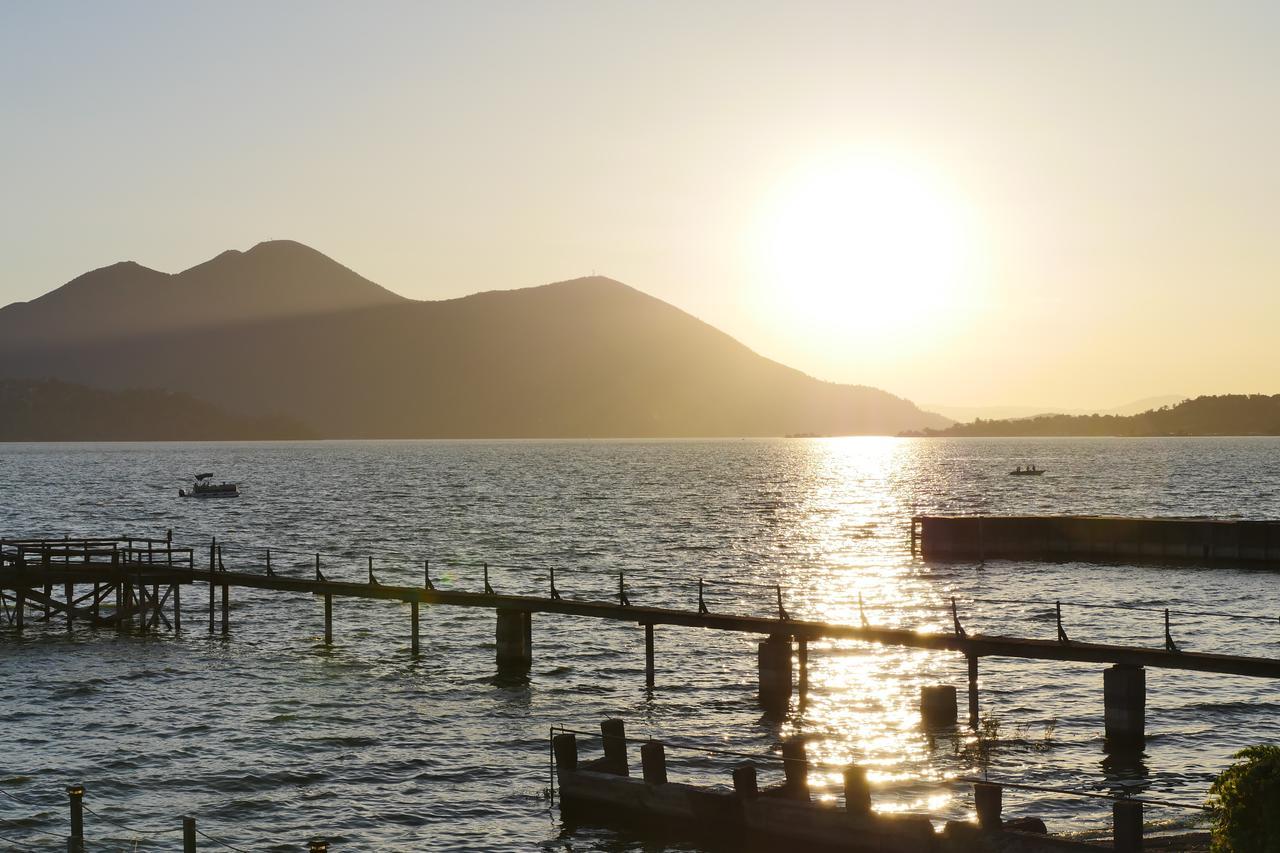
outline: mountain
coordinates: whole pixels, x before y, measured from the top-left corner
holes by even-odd
[[[6,346],[36,346],[119,339],[162,331],[185,331],[301,314],[315,314],[409,301],[367,280],[312,249],[293,241],[262,242],[246,252],[231,250],[178,274],[167,274],[127,261],[88,272],[47,294],[29,302],[12,304],[0,309],[0,333]]]
[[[931,436],[1113,436],[1280,435],[1280,395],[1239,395],[1204,396],[1130,416],[1108,415],[1044,415],[1039,417],[1009,420],[978,420],[972,423],[956,424],[944,429],[926,429],[920,434]]]
[[[0,380],[0,441],[102,441],[135,440],[160,441],[228,439],[259,440],[310,438],[313,434],[300,424],[283,418],[248,418],[232,416],[187,395],[170,392],[137,390],[105,391],[56,381]]]
[[[324,437],[477,437],[736,436],[789,434],[889,434],[951,423],[881,390],[822,382],[760,356],[727,335],[674,307],[608,278],[594,277],[517,290],[487,292],[448,301],[420,302],[393,295],[311,249],[291,243],[267,243],[243,253],[228,253],[173,277],[134,265],[118,265],[83,276],[45,297],[0,311],[0,374],[15,378],[54,378],[105,389],[157,388],[188,393],[238,415],[286,414]]]

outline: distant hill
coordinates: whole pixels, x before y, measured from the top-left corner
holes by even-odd
[[[1206,435],[1280,435],[1280,395],[1223,395],[1199,397],[1131,416],[1107,415],[1089,415],[1083,416],[1053,415],[1007,420],[979,420],[942,429],[927,429],[915,434],[934,436],[1181,436]]]
[[[148,390],[104,391],[56,381],[0,380],[0,441],[102,441],[135,440],[165,441],[186,440],[262,440],[312,438],[312,432],[298,423],[282,418],[246,418],[232,416],[185,394]]]
[[[943,415],[955,421],[966,422],[977,420],[1008,420],[1055,415],[1132,415],[1175,404],[1187,399],[1185,395],[1163,395],[1145,398],[1110,408],[1090,408],[1082,409],[1049,405],[1029,406],[953,406],[942,404],[924,404],[925,408]]]
[[[284,414],[305,424],[321,437],[610,437],[882,434],[949,425],[950,421],[878,389],[823,382],[760,356],[727,335],[674,307],[608,278],[592,277],[520,290],[494,291],[436,303],[407,300],[382,289],[311,249],[292,243],[266,243],[243,253],[228,253],[173,277],[134,265],[116,265],[83,277],[33,302],[0,310],[0,375],[16,378],[54,378],[106,389],[143,387],[185,392],[239,415]]]

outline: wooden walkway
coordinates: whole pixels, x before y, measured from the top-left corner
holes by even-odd
[[[667,608],[547,596],[510,595],[429,588],[425,577],[423,587],[388,585],[373,581],[362,583],[327,580],[316,567],[317,578],[195,567],[192,549],[169,548],[167,540],[83,540],[68,542],[61,540],[0,540],[0,589],[6,607],[35,604],[48,614],[61,613],[99,625],[113,625],[145,613],[144,625],[181,624],[179,587],[195,583],[208,585],[209,630],[214,631],[219,609],[224,633],[229,630],[228,611],[229,589],[246,588],[323,596],[326,601],[326,639],[332,640],[329,612],[334,598],[399,601],[414,605],[411,632],[417,647],[419,604],[492,609],[500,613],[553,614],[631,623],[643,626],[675,626],[791,638],[803,643],[823,639],[855,640],[891,646],[959,652],[969,658],[998,657],[1145,667],[1280,679],[1280,659],[1176,650],[1170,641],[1163,649],[965,632],[956,613],[954,632],[933,632],[778,617],[768,617]],[[109,594],[123,587],[118,610],[102,611]],[[59,586],[69,590],[61,602],[50,592]],[[174,602],[172,624],[163,613],[165,603]],[[95,590],[77,598],[76,589],[88,585]],[[210,562],[222,564],[220,553]]]

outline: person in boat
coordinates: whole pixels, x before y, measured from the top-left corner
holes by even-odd
[[[1022,469],[1022,465],[1018,465],[1016,471],[1017,473],[1021,473]]]

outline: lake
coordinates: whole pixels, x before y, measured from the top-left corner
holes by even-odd
[[[1163,646],[1162,615],[1104,605],[1173,609],[1173,633],[1182,649],[1278,656],[1280,596],[1274,573],[1239,569],[992,561],[984,565],[927,563],[910,554],[910,516],[923,513],[1068,513],[1280,518],[1280,438],[1081,439],[949,439],[842,438],[756,440],[228,443],[0,445],[0,535],[173,535],[202,554],[217,535],[228,569],[259,569],[270,545],[276,571],[306,575],[318,550],[330,579],[363,580],[369,555],[383,583],[419,584],[425,558],[439,587],[481,590],[484,562],[498,592],[546,593],[550,568],[563,595],[600,599],[615,595],[621,570],[633,603],[695,607],[700,576],[711,610],[772,614],[777,583],[793,616],[857,622],[859,596],[872,623],[950,630],[952,596],[969,631],[1053,637],[1055,600],[1073,639]],[[547,799],[549,726],[595,729],[605,715],[625,718],[629,735],[695,742],[752,755],[776,755],[785,736],[808,734],[816,795],[838,794],[841,763],[868,766],[877,809],[926,811],[941,820],[972,815],[972,794],[949,779],[981,772],[967,737],[929,737],[918,725],[921,685],[967,683],[962,655],[843,642],[810,643],[810,691],[781,721],[764,718],[756,702],[756,638],[696,629],[657,629],[657,687],[645,689],[643,628],[570,617],[534,616],[532,669],[526,679],[496,674],[492,611],[426,606],[421,656],[410,658],[407,605],[334,600],[334,647],[322,646],[322,602],[307,596],[233,589],[231,638],[209,638],[199,584],[184,599],[184,634],[143,637],[62,624],[0,627],[0,716],[7,750],[0,769],[0,796],[0,837],[43,848],[66,833],[66,783],[86,785],[88,849],[175,849],[183,814],[196,814],[202,831],[247,850],[299,850],[315,834],[329,838],[335,850],[580,851],[697,850],[605,827],[566,827]],[[1148,671],[1147,749],[1139,762],[1110,762],[1102,749],[1102,666],[983,659],[981,710],[1000,730],[986,769],[993,778],[1106,792],[1126,790],[1197,803],[1237,748],[1280,738],[1280,688],[1266,681],[1168,671]],[[1107,829],[1110,807],[1098,801],[1008,790],[1005,813],[1039,815],[1057,832]],[[728,784],[733,758],[671,751],[671,779]],[[182,501],[176,491],[198,470],[241,482],[239,500]],[[1189,812],[1152,808],[1146,816],[1171,828],[1188,825]],[[1008,477],[1008,469],[1033,462],[1047,471],[1043,477]]]

